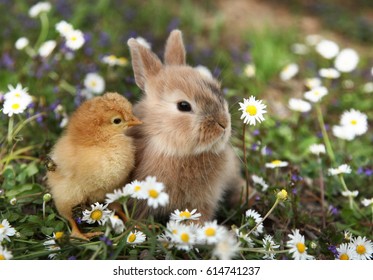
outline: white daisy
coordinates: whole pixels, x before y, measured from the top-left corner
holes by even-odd
[[[281,70],[280,75],[280,79],[284,81],[290,80],[292,78],[299,72],[299,66],[297,64],[293,63],[287,65]]]
[[[105,81],[103,78],[103,77],[96,73],[88,73],[85,78],[84,81],[84,86],[91,92],[95,94],[100,94],[104,92],[105,88]]]
[[[243,112],[240,119],[244,119],[244,123],[252,125],[256,125],[256,122],[260,123],[260,122],[264,121],[264,119],[263,114],[267,112],[266,109],[266,105],[262,103],[262,100],[256,100],[254,96],[250,96],[249,100],[245,98],[243,103],[239,103],[240,107],[239,110]]]
[[[288,105],[290,109],[296,111],[305,113],[311,110],[311,104],[308,102],[301,99],[295,98],[290,98],[288,102]]]
[[[113,66],[117,65],[117,57],[114,55],[107,55],[105,56],[100,60],[104,63],[110,65],[108,66]]]
[[[20,38],[15,42],[15,46],[17,50],[22,50],[28,46],[29,45],[29,41],[26,37],[22,37]]]
[[[172,242],[171,243],[171,239],[170,236],[163,233],[157,236],[157,240],[163,247],[167,249],[171,249],[174,246]]]
[[[9,251],[4,247],[1,246],[1,243],[0,246],[0,260],[9,260],[13,258],[13,256],[11,252],[12,251]]]
[[[192,248],[196,241],[195,227],[186,225],[179,223],[177,225],[173,224],[172,227],[172,231],[171,239],[175,244],[176,242],[176,248],[183,250],[188,251]],[[167,228],[170,230],[171,228]]]
[[[33,18],[35,18],[39,16],[42,12],[49,12],[51,8],[51,4],[48,2],[38,2],[29,9],[29,16]]]
[[[344,80],[342,82],[342,86],[347,89],[353,89],[355,84],[353,80],[349,79]]]
[[[373,91],[373,82],[368,82],[364,84],[363,87],[363,92],[368,93],[372,93]]]
[[[126,66],[128,63],[128,59],[124,57],[118,57],[117,60],[117,65],[120,66]]]
[[[326,153],[326,149],[324,144],[312,144],[309,148],[309,149],[311,153],[316,155],[319,156],[320,154],[324,154]]]
[[[23,100],[25,99],[18,98],[15,98],[11,99],[6,99],[3,105],[3,113],[8,115],[9,117],[13,115],[14,114],[19,114],[24,112],[28,105],[27,101]]]
[[[145,190],[145,182],[136,180],[133,181],[125,186],[123,190],[123,192],[127,193],[131,195],[131,197],[138,199],[145,199],[147,198],[147,194]]]
[[[339,46],[333,41],[324,39],[317,43],[316,47],[315,47],[317,52],[322,56],[327,59],[331,59],[337,55],[339,51]]]
[[[239,250],[239,243],[236,238],[234,234],[228,233],[230,234],[227,234],[225,239],[219,240],[219,242],[215,244],[215,246],[213,252],[213,256],[214,256],[221,260],[228,260],[232,259],[238,254]]]
[[[66,45],[69,49],[73,50],[77,50],[81,48],[85,42],[85,39],[83,33],[79,30],[73,30],[67,33],[66,33],[65,37],[66,41]]]
[[[351,241],[351,243],[354,253],[354,259],[359,260],[366,260],[373,259],[373,245],[372,241],[371,241],[364,236],[365,237],[358,236]]]
[[[336,79],[340,77],[340,74],[336,69],[332,68],[323,68],[319,70],[319,75],[324,78],[331,79]]]
[[[353,109],[349,110],[351,111],[346,111],[342,114],[340,122],[341,125],[347,127],[345,126],[351,127],[355,134],[357,135],[361,135],[367,132],[368,128],[367,115],[357,110]]]
[[[234,232],[236,236],[242,244],[244,244],[248,246],[246,247],[252,248],[254,247],[254,243],[252,239],[250,238],[248,234],[241,231],[237,228],[232,232]]]
[[[164,184],[156,181],[156,177],[154,177],[148,176],[145,180],[144,186],[144,190],[147,195],[147,202],[148,206],[150,206],[156,209],[159,205],[161,206],[165,206],[169,201],[169,197],[167,193],[163,192],[164,188],[165,188]]]
[[[336,125],[332,127],[332,132],[335,137],[345,140],[350,141],[354,139],[356,135],[352,126],[336,126]]]
[[[28,89],[27,88],[23,88],[21,84],[18,83],[15,88],[11,85],[8,85],[9,92],[5,93],[4,98],[6,100],[16,98],[23,99],[27,106],[32,102],[32,97],[27,93]]]
[[[254,175],[251,176],[252,180],[253,180],[254,184],[257,184],[261,186],[262,188],[262,192],[265,192],[268,188],[269,187],[267,183],[265,182],[263,178],[258,176],[254,174]]]
[[[108,215],[110,215],[112,211],[106,209],[108,205],[104,205],[99,203],[100,202],[96,202],[96,203],[91,205],[91,210],[87,210],[87,209],[83,211],[83,216],[82,221],[85,221],[90,224],[97,222],[101,225],[103,225],[104,224],[106,220]]]
[[[358,53],[354,50],[349,48],[345,49],[343,49],[338,55],[335,60],[334,65],[335,67],[338,71],[347,73],[348,72],[352,72],[357,66],[359,61],[359,57]]]
[[[211,72],[207,67],[202,65],[197,65],[199,66],[194,67],[201,75],[209,79],[212,79],[213,77],[212,73]]]
[[[141,37],[137,37],[136,40],[139,44],[148,49],[151,49],[151,45],[145,38]]]
[[[56,239],[52,237],[48,237],[48,240],[44,241],[43,244],[49,252],[50,251],[55,252],[50,254],[48,256],[49,259],[53,259],[57,256],[58,252],[61,248],[60,247],[56,242]]]
[[[338,257],[335,259],[342,260],[352,260],[354,256],[354,250],[351,244],[345,243],[341,243],[336,249],[338,253]]]
[[[266,252],[263,257],[263,259],[269,259],[273,260],[275,256],[275,254],[273,251],[279,248],[281,246],[273,241],[273,237],[269,235],[265,235],[265,236],[262,240],[263,244],[263,248],[264,248]]]
[[[212,221],[214,222],[205,222],[203,226],[197,230],[197,237],[199,241],[203,243],[207,242],[207,244],[214,244],[220,241],[221,240],[225,239],[228,233],[227,229],[225,227],[218,225],[216,220]]]
[[[275,168],[284,167],[288,166],[288,162],[279,160],[274,160],[269,163],[267,163],[266,162],[265,167],[270,168]]]
[[[348,241],[350,241],[353,237],[353,235],[350,231],[346,230],[345,230],[343,234],[344,235],[344,239]]]
[[[245,216],[245,228],[249,231],[255,227],[256,226],[257,226],[255,230],[251,233],[254,234],[256,236],[261,235],[259,234],[263,233],[263,224],[261,223],[262,219],[261,215],[256,211],[251,209],[250,209],[246,211]],[[258,226],[256,225],[259,224]]]
[[[127,237],[127,243],[132,244],[138,244],[142,243],[146,240],[146,236],[143,232],[135,230],[134,232],[131,231]]]
[[[294,43],[291,47],[291,51],[296,54],[300,55],[304,55],[308,53],[309,51],[309,47],[304,44],[298,43]]]
[[[194,210],[190,211],[187,209],[186,209],[183,211],[176,209],[173,214],[172,212],[170,218],[171,222],[173,220],[177,222],[179,222],[189,220],[200,220],[198,219],[202,216],[201,215],[200,213],[196,213],[197,209],[192,209]]]
[[[322,86],[322,82],[320,78],[314,77],[316,78],[309,78],[305,79],[304,83],[307,88],[311,89],[316,88]]]
[[[40,46],[38,53],[41,57],[45,57],[44,58],[49,56],[55,48],[57,43],[56,42],[55,40],[50,40],[45,42]]]
[[[128,188],[126,189],[125,187],[121,189],[116,189],[112,192],[114,193],[107,193],[106,196],[105,203],[108,204],[112,203],[126,197],[130,195],[130,193],[124,191],[128,190]]]
[[[3,219],[0,225],[0,244],[5,238],[7,241],[11,241],[10,240],[9,236],[14,236],[16,232],[16,231],[9,223],[7,219]]]
[[[314,103],[319,102],[324,96],[328,94],[328,91],[326,87],[320,86],[322,87],[316,87],[312,89],[311,90],[304,93],[304,97],[308,100]]]
[[[69,23],[63,20],[59,22],[55,25],[56,30],[59,32],[61,36],[66,37],[68,33],[72,32],[74,30],[73,26]]]
[[[341,194],[346,197],[351,197],[353,198],[358,196],[359,192],[360,191],[355,190],[355,191],[346,190],[348,191],[342,191]]]
[[[338,167],[336,168],[329,168],[328,171],[329,175],[332,176],[342,174],[347,174],[351,173],[351,168],[350,166],[346,164],[343,164]]]
[[[294,230],[292,230],[292,234],[287,234],[290,239],[287,243],[286,245],[289,249],[290,247],[289,253],[291,253],[294,260],[306,260],[313,259],[313,256],[308,255],[307,252],[307,248],[305,245],[305,240],[304,236],[300,234],[298,229]]]
[[[317,34],[311,34],[306,36],[305,40],[308,45],[313,46],[317,45],[322,39],[323,41],[323,37],[321,35]]]
[[[373,206],[373,198],[369,199],[364,198],[361,202],[365,207],[372,206]]]
[[[109,222],[111,227],[115,234],[121,234],[124,230],[125,227],[123,221],[116,215],[113,212],[109,215],[111,216],[107,216],[108,222]]]
[[[249,78],[255,77],[256,71],[255,65],[251,63],[245,66],[243,71],[245,75]]]

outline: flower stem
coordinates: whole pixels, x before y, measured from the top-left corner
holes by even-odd
[[[249,201],[249,180],[248,167],[247,160],[246,143],[246,137],[245,139],[246,131],[246,126],[247,125],[243,124],[243,130],[242,134],[243,140],[243,153],[245,169],[245,173],[246,191],[246,200],[245,204],[248,205]]]
[[[13,137],[14,120],[14,119],[14,115],[10,116],[8,125],[8,129],[7,140],[9,144],[11,144]]]
[[[324,230],[326,226],[325,209],[325,191],[323,173],[322,166],[322,162],[320,157],[318,157],[318,161],[320,169],[319,170],[320,193],[321,205],[322,219],[322,226]]]
[[[322,133],[323,138],[327,151],[329,157],[332,163],[336,162],[335,161],[335,157],[330,141],[326,130],[324,121],[321,108],[319,104],[317,103],[316,102],[315,107],[317,112],[317,116],[318,120]]]
[[[38,38],[35,44],[34,49],[36,51],[37,51],[42,43],[43,42],[44,42],[48,34],[49,24],[47,13],[41,13],[39,19],[40,17],[41,25],[41,30]]]

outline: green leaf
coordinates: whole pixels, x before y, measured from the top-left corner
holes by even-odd
[[[48,227],[42,226],[41,228],[41,232],[46,235],[52,235],[54,231],[54,228],[52,227]]]

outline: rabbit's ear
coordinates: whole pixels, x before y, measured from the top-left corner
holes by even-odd
[[[130,38],[127,43],[130,49],[131,56],[132,60],[132,65],[134,73],[136,84],[143,90],[145,90],[145,84],[148,78],[155,75],[162,69],[162,64],[158,57],[149,49],[143,46],[139,43],[133,38]]]
[[[186,53],[185,48],[183,43],[182,34],[180,30],[173,30],[170,34],[167,40],[164,57],[165,63],[165,64],[170,65],[182,65],[186,63]]]

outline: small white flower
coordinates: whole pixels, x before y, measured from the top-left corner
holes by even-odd
[[[201,75],[209,79],[212,79],[213,77],[212,73],[211,72],[207,67],[202,65],[197,65],[199,66],[194,67]]]
[[[297,64],[293,63],[289,64],[282,69],[280,73],[280,79],[284,81],[290,80],[292,78],[299,72],[299,66]]]
[[[106,194],[105,203],[108,204],[112,203],[121,199],[125,197],[124,192],[123,194],[123,189],[116,189],[112,192],[114,193],[108,193]]]
[[[311,104],[308,102],[301,99],[295,98],[290,98],[288,102],[289,108],[294,111],[303,112],[303,113],[307,112],[311,110]]]
[[[14,114],[18,114],[23,113],[26,108],[27,108],[28,104],[24,99],[18,98],[14,98],[5,100],[3,106],[3,113],[8,115],[9,117],[13,115]]]
[[[262,187],[262,192],[265,192],[268,188],[269,187],[267,183],[265,182],[263,178],[258,176],[254,174],[254,175],[251,176],[254,183],[254,184],[258,184],[259,185]]]
[[[353,109],[349,110],[351,111],[346,111],[342,114],[340,122],[341,125],[345,127],[347,126],[351,128],[354,132],[357,135],[361,135],[367,132],[368,128],[367,115],[357,110]]]
[[[3,219],[0,225],[0,244],[5,239],[8,241],[10,241],[9,236],[14,236],[16,232],[16,231],[9,223],[7,219]]]
[[[263,257],[263,259],[269,259],[273,260],[275,256],[274,250],[279,248],[280,246],[281,245],[277,244],[273,241],[273,237],[269,235],[265,235],[265,236],[262,240],[263,244],[263,248],[264,248],[266,252]]]
[[[341,243],[336,249],[339,255],[338,256],[336,259],[341,260],[352,260],[354,256],[354,250],[351,244],[345,243]]]
[[[330,40],[322,39],[316,46],[316,51],[322,56],[327,59],[330,59],[334,57],[338,54],[339,50],[339,46],[334,42]]]
[[[372,206],[373,206],[373,197],[370,199],[368,199],[364,198],[361,202],[365,207]]]
[[[288,234],[288,237],[291,239],[287,242],[286,246],[291,249],[289,251],[292,255],[293,259],[298,260],[309,260],[314,258],[314,257],[307,254],[307,248],[305,245],[305,239],[303,235],[302,236],[297,228],[296,230],[292,230],[292,234]]]
[[[275,168],[284,167],[288,166],[288,162],[279,160],[273,160],[272,162],[268,163],[267,163],[264,165],[268,168],[273,168],[271,169]]]
[[[177,209],[172,213],[171,214],[170,218],[171,222],[172,220],[177,222],[191,220],[200,220],[198,219],[202,216],[201,215],[200,213],[196,213],[197,209],[192,209],[194,210],[190,211],[187,209],[183,211],[181,211]]]
[[[237,242],[237,239],[234,234],[232,234],[228,233],[225,239],[221,240],[217,243],[216,242],[215,247],[213,251],[213,256],[214,256],[221,260],[228,260],[232,259],[236,256],[239,251],[239,242]]]
[[[107,55],[102,58],[102,62],[109,65],[109,66],[113,66],[117,65],[117,57],[114,55]]]
[[[84,36],[82,32],[79,30],[75,30],[68,32],[65,36],[66,41],[66,45],[69,49],[73,50],[77,50],[81,48],[85,42]]]
[[[181,223],[177,223],[175,224],[168,224],[168,230],[171,230],[171,239],[175,244],[176,242],[176,248],[183,250],[188,251],[192,248],[196,241],[196,236],[194,227],[192,226],[185,225]]]
[[[147,198],[147,194],[144,186],[146,182],[135,180],[125,186],[123,190],[124,193],[130,194],[131,197],[138,199],[145,199]]]
[[[136,40],[139,44],[148,49],[151,49],[151,45],[147,40],[142,37],[137,37]]]
[[[112,212],[107,218],[110,225],[115,234],[121,234],[124,230],[125,227],[123,221],[116,215]]]
[[[332,132],[335,137],[345,140],[350,141],[354,139],[356,135],[353,128],[350,126],[333,126],[332,128]]]
[[[317,34],[311,34],[306,36],[305,40],[308,45],[313,46],[317,45],[323,38],[321,35]]]
[[[41,57],[45,57],[44,58],[49,56],[55,48],[56,46],[56,41],[52,40],[50,40],[45,42],[40,46],[38,53]]]
[[[326,152],[325,145],[323,144],[312,144],[309,148],[309,149],[311,153],[316,155],[319,156],[321,154],[325,154]]]
[[[342,191],[341,194],[346,197],[351,197],[353,198],[358,196],[359,191],[355,190],[356,191],[352,191],[348,190],[349,191]]]
[[[349,89],[353,89],[354,85],[354,81],[350,79],[345,79],[347,80],[343,80],[342,85],[344,88]]]
[[[197,237],[200,242],[207,242],[207,244],[214,244],[220,241],[221,240],[226,239],[228,232],[223,226],[218,225],[216,220],[212,222],[205,222],[203,226],[197,230]]]
[[[304,83],[307,88],[311,89],[316,88],[322,86],[322,82],[320,78],[314,77],[316,78],[309,78],[305,79]]]
[[[296,54],[300,55],[304,55],[308,54],[309,50],[308,46],[306,46],[305,44],[297,43],[296,43],[291,46],[291,51]]]
[[[23,88],[21,84],[18,83],[15,88],[12,85],[8,85],[9,92],[5,93],[4,98],[5,100],[14,99],[21,99],[26,105],[27,103],[26,108],[32,101],[32,97],[27,93],[28,89],[27,88]]]
[[[254,247],[254,243],[252,239],[248,236],[250,235],[244,233],[237,228],[234,231],[234,232],[236,236],[242,244],[246,244],[248,246],[246,247],[252,248]]]
[[[85,78],[84,80],[84,84],[86,88],[87,89],[91,92],[95,94],[100,94],[104,92],[105,88],[105,81],[103,78],[103,77],[96,73],[88,73]]]
[[[59,251],[61,249],[59,245],[57,245],[56,240],[54,237],[48,237],[48,240],[44,241],[43,244],[49,252],[50,251],[55,252],[48,255],[49,260],[50,259],[54,259],[57,255],[59,253],[55,251]]]
[[[254,96],[250,96],[249,100],[245,98],[243,103],[239,103],[240,107],[239,110],[243,112],[240,119],[244,119],[243,122],[247,124],[254,125],[256,125],[256,122],[260,123],[260,122],[264,121],[264,119],[263,114],[267,112],[266,109],[266,105],[262,103],[262,100],[256,100]]]
[[[262,219],[261,215],[257,212],[254,210],[250,209],[248,210],[247,210],[245,214],[245,218],[246,222],[245,225],[247,225],[249,231],[254,228],[257,224],[259,224],[256,229],[251,233],[257,236],[262,233],[263,233],[263,224],[261,223]]]
[[[351,168],[350,166],[346,164],[343,164],[338,167],[336,168],[329,168],[328,171],[330,176],[332,176],[342,174],[347,174],[351,173]]]
[[[373,245],[372,241],[371,241],[364,236],[365,237],[358,236],[352,240],[351,244],[354,251],[354,259],[359,260],[368,260],[373,258]]]
[[[373,82],[368,82],[364,84],[363,87],[363,92],[368,93],[372,93],[373,91]]]
[[[138,244],[142,243],[146,240],[146,236],[143,232],[135,230],[134,232],[131,231],[127,237],[127,243],[132,244]]]
[[[15,43],[15,45],[16,49],[21,50],[22,50],[28,46],[29,45],[29,41],[26,37],[22,37],[18,39]]]
[[[144,190],[147,195],[147,202],[148,206],[150,206],[156,209],[159,206],[165,206],[169,201],[169,197],[167,193],[163,192],[163,191],[165,187],[163,183],[157,182],[155,177],[148,176],[145,180],[144,186]]]
[[[7,250],[6,248],[1,246],[1,243],[0,246],[0,260],[9,260],[13,258],[12,252]]]
[[[328,94],[328,91],[326,87],[320,86],[322,87],[316,87],[312,89],[311,90],[304,93],[304,97],[308,100],[314,103],[316,103],[320,101],[324,96]]]
[[[332,68],[323,68],[319,70],[319,75],[324,78],[331,79],[336,79],[340,77],[340,74],[336,69]]]
[[[73,26],[69,23],[63,20],[59,22],[55,25],[56,30],[59,32],[61,36],[65,37],[71,32],[74,30]]]
[[[33,18],[35,18],[39,16],[42,12],[49,12],[51,8],[51,4],[48,2],[38,2],[29,9],[29,16]]]
[[[87,210],[87,209],[83,211],[83,216],[82,221],[85,221],[90,224],[97,222],[101,225],[103,225],[107,219],[108,215],[110,215],[112,211],[106,209],[108,205],[104,205],[99,203],[100,202],[96,202],[96,203],[91,205],[91,210]]]
[[[337,70],[344,73],[351,72],[357,67],[359,61],[359,57],[357,52],[353,49],[347,48],[348,49],[343,49],[338,55],[335,60],[334,65]]]
[[[245,75],[249,78],[255,77],[256,73],[256,69],[254,64],[247,64],[244,69],[243,71]]]

